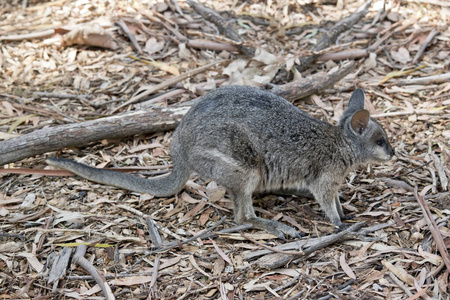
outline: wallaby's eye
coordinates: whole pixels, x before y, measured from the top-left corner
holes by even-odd
[[[377,145],[382,146],[386,143],[386,142],[385,138],[382,138],[376,141]]]

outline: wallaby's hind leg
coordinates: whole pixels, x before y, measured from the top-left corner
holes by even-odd
[[[344,214],[340,200],[340,196],[338,195],[336,195],[335,200],[335,205],[340,218],[342,219],[340,220],[342,220],[346,219],[346,215]]]
[[[273,220],[269,220],[257,217],[254,211],[252,201],[251,195],[247,195],[244,193],[231,191],[228,189],[230,196],[233,198],[234,206],[235,221],[240,224],[248,223],[252,224],[254,228],[262,229],[279,237],[284,239],[286,235],[292,237],[296,238],[300,238],[301,236],[295,229],[282,223]]]
[[[283,239],[287,235],[293,237],[298,237],[300,236],[295,229],[281,223],[272,220],[268,220],[257,217],[254,211],[252,201],[252,195],[259,185],[260,181],[260,176],[258,172],[251,169],[247,161],[244,162],[232,157],[223,150],[223,152],[216,149],[206,149],[202,148],[191,152],[190,161],[197,163],[191,167],[200,175],[205,178],[210,178],[226,188],[234,203],[234,217],[236,222],[240,224],[250,223],[256,228],[265,230]]]

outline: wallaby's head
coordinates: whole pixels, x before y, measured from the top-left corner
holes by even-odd
[[[345,134],[350,139],[355,152],[361,163],[380,162],[390,160],[395,152],[389,142],[385,131],[376,121],[371,118],[369,112],[364,109],[364,93],[362,89],[356,89],[353,93],[349,101],[348,107],[344,112],[339,122],[339,126],[342,126]]]

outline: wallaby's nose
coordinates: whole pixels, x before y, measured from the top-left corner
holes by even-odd
[[[392,152],[391,153],[393,157],[395,155],[395,151],[393,147],[392,149]]]

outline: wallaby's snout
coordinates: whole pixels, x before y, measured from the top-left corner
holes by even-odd
[[[389,155],[390,153],[390,158],[388,159],[392,159],[392,158],[395,154],[395,150],[391,145],[390,143],[388,148],[388,150],[387,148]]]

